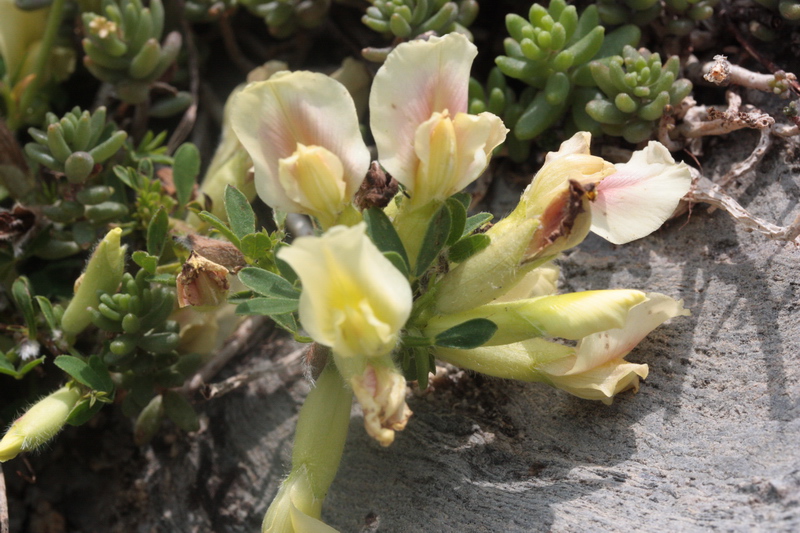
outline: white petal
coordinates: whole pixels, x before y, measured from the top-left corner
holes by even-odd
[[[579,342],[576,353],[577,361],[574,367],[570,370],[569,374],[579,373],[624,357],[650,332],[667,320],[676,316],[687,316],[691,313],[683,307],[682,302],[659,293],[647,293],[647,300],[633,307],[629,312],[623,327],[600,332],[586,337]]]
[[[456,175],[458,179],[448,196],[462,190],[479,177],[488,164],[494,149],[504,141],[509,130],[505,126],[500,118],[490,112],[483,112],[476,116],[463,113],[457,114],[454,119],[454,124],[457,138],[458,160]]]
[[[549,152],[546,156],[545,162],[549,163],[568,155],[578,154],[589,155],[590,153],[591,135],[589,132],[582,131],[576,133],[569,139],[561,144],[557,152]]]
[[[370,127],[377,146],[381,165],[401,183],[412,186],[417,164],[417,159],[414,152],[414,138],[417,127],[432,116],[434,112],[449,111],[451,116],[467,111],[468,82],[472,62],[477,54],[477,48],[461,34],[451,33],[441,37],[433,37],[426,41],[416,40],[400,44],[392,51],[374,78],[370,99]]]
[[[327,76],[309,72],[282,72],[263,82],[252,83],[235,96],[232,103],[231,120],[234,131],[254,162],[256,188],[259,195],[268,205],[287,212],[302,212],[302,207],[289,198],[281,186],[278,176],[279,159],[291,157],[299,144],[323,147],[339,157],[343,165],[347,199],[356,193],[369,167],[370,156],[361,136],[355,108],[352,99],[343,85]]]
[[[661,226],[675,210],[679,201],[691,188],[691,176],[688,168],[684,163],[676,164],[667,149],[659,143],[651,141],[645,149],[635,153],[629,163],[616,166],[617,171],[601,181],[597,187],[597,199],[591,204],[592,216],[592,231],[614,244],[623,244],[650,234]]]

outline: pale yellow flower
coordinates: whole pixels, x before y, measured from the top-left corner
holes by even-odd
[[[355,107],[347,89],[340,83],[325,75],[311,72],[279,72],[266,81],[251,83],[231,99],[231,124],[241,143],[253,161],[256,191],[265,203],[283,212],[302,213],[316,217],[324,227],[330,227],[349,204],[364,178],[370,163],[369,152],[362,139]]]
[[[298,275],[303,286],[299,304],[299,317],[304,328],[315,341],[331,348],[338,355],[344,357],[378,357],[386,354],[394,348],[400,331],[411,313],[412,293],[407,280],[375,246],[365,232],[365,223],[351,227],[335,226],[320,237],[311,236],[298,238],[290,247],[282,248],[277,256],[288,263]]]
[[[469,75],[472,62],[478,49],[461,34],[452,33],[444,36],[402,43],[393,50],[375,77],[370,98],[370,125],[378,150],[380,164],[407,189],[415,206],[421,206],[432,200],[443,200],[462,189],[479,177],[488,164],[493,150],[503,142],[508,131],[498,117],[490,113],[471,115],[466,114]]]
[[[547,383],[581,398],[602,401],[609,405],[615,395],[625,390],[638,388],[639,380],[648,377],[648,365],[626,362],[625,357],[648,333],[670,318],[689,315],[688,311],[683,308],[682,303],[662,294],[649,293],[643,301],[631,307],[621,323],[614,327],[586,335],[574,346],[549,341],[542,338],[535,338],[500,346],[487,346],[469,350],[435,347],[436,356],[455,365],[498,377]]]

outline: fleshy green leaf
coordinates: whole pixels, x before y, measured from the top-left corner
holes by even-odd
[[[497,324],[487,319],[479,318],[464,322],[445,331],[436,336],[434,343],[438,346],[461,349],[469,349],[476,348],[482,345],[490,339],[498,329]]]
[[[236,236],[240,239],[249,234],[255,233],[256,229],[256,218],[253,210],[249,202],[244,194],[234,187],[227,185],[225,191],[225,207],[231,229]]]

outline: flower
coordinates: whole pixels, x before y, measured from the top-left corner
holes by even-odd
[[[472,62],[478,49],[461,34],[451,33],[444,36],[402,43],[394,49],[376,75],[370,97],[370,126],[378,149],[380,164],[409,191],[412,205],[419,207],[433,200],[443,200],[464,188],[478,177],[487,166],[493,150],[503,142],[508,131],[499,117],[487,112],[475,116],[466,114],[469,75]]]
[[[615,395],[625,390],[638,388],[639,380],[648,377],[648,365],[626,362],[625,357],[648,333],[670,318],[689,315],[689,311],[684,309],[681,302],[659,293],[648,293],[643,301],[631,307],[620,325],[585,335],[574,347],[538,338],[534,338],[500,346],[482,347],[470,350],[435,347],[435,353],[439,358],[456,365],[497,377],[544,382],[584,399],[599,400],[609,405]]]
[[[376,439],[383,446],[389,446],[394,440],[396,431],[403,431],[412,413],[405,402],[406,388],[406,379],[398,369],[393,366],[373,365],[368,364],[362,374],[352,377],[350,381],[353,391],[363,410],[365,427],[369,435]]]
[[[36,403],[23,415],[16,420],[8,430],[0,442],[0,462],[4,462],[14,458],[21,452],[34,450],[49,440],[59,432],[65,423],[70,412],[81,397],[80,388],[67,385],[47,396]]]
[[[425,335],[431,338],[459,324],[478,318],[488,319],[497,325],[497,332],[483,345],[493,346],[513,343],[540,336],[577,340],[600,331],[623,327],[632,308],[646,300],[644,292],[633,290],[597,290],[522,299],[510,302],[502,301],[486,304],[467,311],[445,315],[438,315],[430,318],[425,328]]]
[[[361,136],[355,107],[346,87],[326,75],[308,72],[279,72],[266,81],[251,83],[231,99],[231,123],[234,131],[253,161],[256,191],[263,201],[272,207],[285,212],[309,214],[317,218],[324,227],[330,227],[351,202],[369,167],[370,154]]]
[[[354,227],[335,226],[320,237],[300,237],[289,247],[282,248],[277,256],[288,263],[298,275],[303,285],[299,303],[299,317],[304,328],[315,341],[332,349],[336,355],[344,357],[377,357],[389,353],[397,342],[399,330],[403,327],[410,314],[412,302],[412,294],[408,281],[376,247],[365,233],[366,224],[360,223]]]

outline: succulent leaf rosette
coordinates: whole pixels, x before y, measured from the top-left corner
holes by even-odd
[[[653,142],[623,165],[613,165],[589,152],[590,134],[578,133],[549,156],[510,215],[488,229],[489,214],[467,215],[468,197],[460,191],[480,176],[508,132],[500,118],[491,112],[468,113],[469,72],[477,49],[461,34],[398,44],[375,76],[370,96],[370,124],[378,155],[378,165],[372,164],[359,130],[355,107],[346,90],[334,80],[311,72],[285,72],[246,87],[231,100],[231,126],[253,161],[257,193],[275,212],[311,215],[316,232],[277,249],[278,271],[245,268],[238,277],[256,296],[240,304],[240,310],[266,314],[291,331],[294,315],[315,344],[313,360],[328,361],[300,413],[290,472],[264,518],[263,531],[331,531],[320,519],[322,502],[334,477],[344,445],[352,396],[362,405],[365,430],[383,446],[391,444],[412,414],[405,401],[407,380],[426,383],[434,358],[494,376],[546,383],[581,397],[610,403],[617,393],[636,388],[649,371],[646,365],[627,362],[625,357],[648,333],[669,318],[688,314],[680,302],[666,295],[627,289],[558,294],[556,258],[593,231],[613,242],[622,243],[645,236],[662,225],[692,182],[686,165],[676,163],[664,147]],[[399,183],[402,190],[389,204],[355,205],[357,189],[375,181],[378,170]]]

